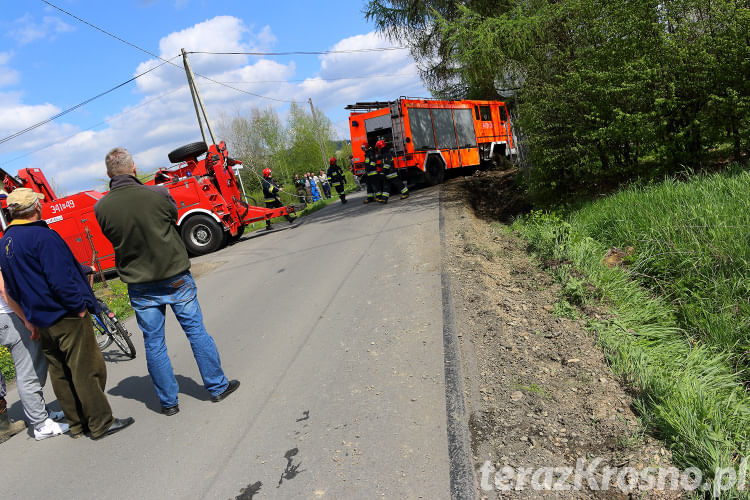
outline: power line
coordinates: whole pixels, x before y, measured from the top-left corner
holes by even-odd
[[[95,129],[100,126],[122,118],[123,116],[149,104],[153,102],[161,99],[173,93],[186,88],[187,84],[182,85],[182,86],[163,93],[153,98],[143,102],[112,117],[80,130],[75,133],[41,147],[32,151],[27,152],[0,164],[0,166],[5,166],[21,159],[40,152],[55,145],[65,142],[83,132]]]
[[[110,89],[100,93],[82,102],[63,111],[44,120],[12,134],[4,138],[0,139],[0,144],[4,143],[33,130],[67,114],[97,99],[118,89],[144,75],[162,66],[171,61],[166,61],[147,70],[133,77],[126,81],[121,83]],[[176,56],[171,59],[173,59],[180,56]]]
[[[394,47],[381,47],[357,49],[334,50],[318,51],[299,51],[277,52],[223,52],[201,51],[194,51],[186,52],[190,54],[231,55],[271,56],[304,55],[316,55],[339,54],[352,53],[375,52],[402,50],[408,50],[408,47],[402,47],[396,46]]]
[[[221,83],[228,84],[249,84],[272,83],[302,82],[311,81],[322,81],[329,82],[334,81],[349,80],[362,79],[385,78],[404,76],[413,76],[413,73],[386,73],[388,74],[383,74],[363,76],[342,77],[336,78],[325,78],[317,77],[302,79],[276,80],[267,80],[259,81],[261,80],[245,81],[226,81]]]
[[[41,0],[42,2],[75,19],[89,26],[94,29],[103,33],[123,43],[147,54],[155,58],[170,64],[182,70],[183,68],[178,65],[166,60],[150,51],[132,43],[73,14],[53,4],[46,0]],[[274,98],[246,91],[222,84],[204,75],[195,72],[195,75],[239,92],[261,98],[281,102],[286,102],[290,103],[295,101]]]

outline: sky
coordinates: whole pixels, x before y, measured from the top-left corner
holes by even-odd
[[[4,1],[0,30],[0,168],[12,174],[25,167],[39,167],[62,195],[88,189],[106,189],[105,154],[114,147],[126,147],[133,155],[138,169],[146,172],[169,166],[168,152],[201,138],[180,55],[181,47],[188,52],[301,52],[346,51],[399,46],[376,32],[363,15],[365,0],[280,1],[232,0],[48,0],[59,10],[40,0]],[[333,122],[339,137],[349,139],[345,105],[360,101],[391,100],[401,96],[428,96],[408,49],[307,55],[240,55],[188,54],[193,71],[225,85],[197,77],[197,84],[215,132],[225,118],[257,108],[274,108],[285,118],[291,100],[307,106],[308,98]],[[26,133],[10,137],[124,83],[121,87]],[[90,24],[117,37],[109,36]]]

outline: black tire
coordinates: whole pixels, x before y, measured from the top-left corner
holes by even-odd
[[[242,225],[239,229],[237,235],[228,237],[229,241],[229,243],[234,243],[240,240],[243,235],[245,231],[246,226]]]
[[[207,152],[208,148],[205,142],[197,142],[185,145],[174,150],[168,154],[168,158],[171,163],[179,163],[199,156]]]
[[[213,219],[207,215],[197,214],[188,218],[181,226],[181,235],[184,243],[188,251],[194,255],[204,255],[215,251],[223,246],[225,239],[223,228]]]
[[[428,185],[433,186],[443,182],[445,174],[445,166],[441,158],[435,155],[431,155],[427,162],[424,173],[425,181]]]
[[[105,329],[106,325],[99,315],[99,318],[105,326],[103,326],[97,321],[95,316],[93,315],[90,317],[92,318],[93,330],[95,335],[95,339],[100,350],[103,351],[113,342],[112,338]]]

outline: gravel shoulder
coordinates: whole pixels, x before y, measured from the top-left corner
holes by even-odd
[[[465,377],[466,403],[477,479],[480,483],[479,498],[680,498],[679,491],[620,491],[617,487],[618,474],[606,481],[610,489],[601,491],[603,467],[617,467],[617,473],[633,468],[639,473],[646,467],[670,467],[670,455],[663,444],[645,431],[631,406],[633,398],[611,373],[593,334],[585,329],[585,320],[559,316],[560,288],[545,267],[526,252],[524,241],[511,233],[503,222],[521,203],[505,172],[491,171],[451,180],[443,185],[446,232],[445,270],[450,273]],[[569,491],[541,491],[533,488],[531,471],[523,481],[518,476],[519,468],[572,467],[583,464],[588,468],[597,458],[601,459],[593,474],[595,486],[585,479],[580,489]],[[500,481],[500,487],[511,487],[511,491],[498,491],[495,472],[510,466],[515,473],[509,481]],[[585,312],[589,316],[606,315],[604,308],[589,306]],[[537,474],[537,487],[544,482],[544,475]],[[554,483],[563,475],[553,474]]]

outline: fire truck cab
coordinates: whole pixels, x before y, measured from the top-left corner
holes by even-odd
[[[366,142],[372,146],[381,139],[394,149],[394,162],[397,169],[406,169],[409,178],[433,184],[442,182],[447,169],[465,167],[477,167],[484,163],[497,162],[502,158],[513,159],[517,152],[506,105],[500,101],[465,100],[457,101],[401,97],[395,101],[385,102],[365,102],[347,106],[351,112],[349,119],[355,175],[364,173],[364,157],[360,146]]]

